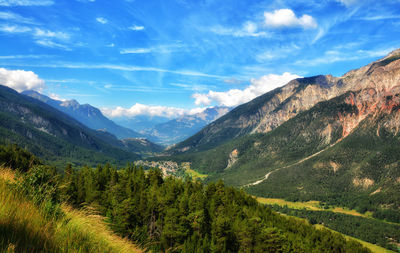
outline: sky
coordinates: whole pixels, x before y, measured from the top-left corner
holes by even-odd
[[[56,99],[75,99],[81,103],[88,103],[99,108],[110,118],[143,115],[175,117],[187,113],[198,112],[209,106],[236,106],[284,84],[295,78],[323,74],[339,76],[352,69],[358,68],[382,57],[391,51],[400,47],[400,0],[382,0],[378,1],[362,0],[192,0],[0,0],[0,84],[6,85],[19,91],[32,89]]]

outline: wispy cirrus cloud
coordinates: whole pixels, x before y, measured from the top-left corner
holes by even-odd
[[[360,0],[336,0],[336,2],[338,2],[346,6],[347,7],[355,5],[361,2]]]
[[[62,49],[67,51],[71,51],[72,49],[66,45],[59,43],[53,41],[48,39],[39,39],[35,41],[35,43],[42,46],[51,48]]]
[[[171,45],[162,45],[146,48],[124,48],[120,50],[120,54],[140,54],[155,53],[159,53],[163,54],[170,53],[182,50],[187,47],[186,46],[182,44],[173,44]]]
[[[124,48],[126,49],[121,49],[120,52],[122,54],[144,54],[153,52],[155,50],[152,48]]]
[[[31,18],[27,18],[20,15],[16,13],[8,11],[0,11],[0,19],[14,22],[18,23],[27,24],[38,24]]]
[[[135,31],[140,31],[145,30],[145,27],[143,26],[133,25],[127,28],[130,30]]]
[[[231,28],[218,25],[210,28],[210,31],[216,34],[221,35],[227,35],[237,37],[268,37],[269,35],[267,32],[263,31],[259,31],[258,26],[256,23],[249,21],[245,23],[244,23],[242,27],[240,28]]]
[[[54,4],[54,1],[52,0],[0,0],[0,6],[49,6]]]
[[[108,23],[108,20],[105,18],[101,17],[97,17],[96,20],[98,23],[104,24]]]
[[[55,38],[59,40],[66,40],[70,39],[70,34],[64,32],[56,31],[44,30],[39,28],[35,28],[33,34],[36,37],[53,38]]]
[[[5,24],[0,26],[0,32],[8,34],[29,34],[33,38],[35,43],[45,47],[56,48],[70,51],[72,49],[64,43],[69,41],[71,36],[69,33],[57,31],[53,31],[35,27],[25,26],[13,24],[13,25]]]
[[[49,55],[2,55],[4,56],[0,56],[0,59],[7,59],[5,60],[14,59],[40,59],[50,57]]]
[[[310,66],[315,66],[323,64],[331,64],[337,62],[353,61],[357,60],[370,58],[381,57],[385,56],[396,48],[394,47],[387,47],[389,48],[384,48],[373,50],[358,50],[350,52],[343,52],[336,50],[328,50],[320,57],[312,59],[305,59],[296,61],[293,65]]]
[[[215,75],[196,71],[188,70],[174,70],[152,67],[137,66],[125,65],[103,64],[74,63],[68,62],[55,62],[52,64],[47,64],[37,63],[33,64],[27,63],[23,63],[7,62],[6,64],[9,66],[16,66],[23,67],[21,66],[30,67],[55,68],[78,69],[102,69],[115,70],[135,72],[135,71],[152,72],[168,73],[185,76],[206,77],[210,78],[223,79],[229,78],[227,76]]]
[[[0,25],[0,32],[13,34],[24,33],[31,32],[32,30],[31,28],[27,26],[16,25],[2,24],[4,25]]]
[[[290,9],[280,9],[272,12],[264,12],[265,24],[267,26],[273,28],[283,28],[300,27],[306,29],[312,28],[316,28],[318,26],[317,23],[313,17],[309,15],[305,14],[300,17],[297,17],[295,13]]]

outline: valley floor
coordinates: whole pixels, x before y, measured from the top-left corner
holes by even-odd
[[[315,223],[322,223],[324,224],[314,224],[318,228],[325,228],[335,232],[340,233],[336,230],[331,228],[333,224],[327,223],[328,224],[323,223],[323,219],[319,220],[314,220],[314,216],[306,217],[307,212],[316,214],[315,213],[319,212],[322,214],[329,214],[329,213],[347,216],[348,221],[352,216],[356,218],[351,223],[358,223],[360,222],[359,218],[364,218],[374,222],[376,224],[386,224],[391,227],[400,227],[400,224],[379,220],[372,218],[372,214],[370,213],[361,214],[355,210],[351,210],[347,208],[340,207],[334,206],[324,206],[321,202],[317,201],[297,202],[288,201],[283,199],[274,198],[270,198],[256,197],[257,201],[261,203],[269,206],[276,211],[281,211],[280,214],[288,215],[294,217],[302,217],[298,219],[313,219]],[[353,239],[359,242],[373,252],[381,253],[384,252],[395,252],[375,244],[366,241],[349,235],[345,233],[341,233],[348,239]],[[378,231],[382,234],[390,235],[391,233],[388,227],[387,231]],[[297,210],[304,216],[292,215],[298,212],[290,212],[290,210]],[[334,215],[329,215],[329,220],[335,219]],[[342,226],[346,226],[350,224],[342,224]],[[370,239],[375,240],[375,237]],[[274,206],[278,207],[280,208],[274,208]],[[355,228],[356,231],[359,228]],[[400,251],[400,248],[397,249]]]

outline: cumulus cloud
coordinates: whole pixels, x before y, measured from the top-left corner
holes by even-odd
[[[122,117],[134,117],[140,115],[157,116],[161,116],[171,118],[175,118],[183,115],[190,114],[194,114],[199,113],[205,110],[205,108],[201,108],[187,109],[173,107],[161,106],[151,106],[137,103],[129,108],[118,107],[112,108],[101,108],[102,112],[107,116],[111,118]]]
[[[192,96],[195,100],[195,105],[208,105],[214,102],[218,103],[220,105],[232,107],[245,103],[267,92],[283,85],[296,78],[300,78],[300,76],[286,72],[281,75],[277,75],[273,74],[265,75],[258,79],[251,79],[251,82],[249,86],[242,90],[238,89],[232,89],[225,92],[219,92],[210,90],[208,93],[196,93]]]
[[[31,71],[17,70],[9,70],[2,68],[0,68],[0,84],[3,85],[7,86],[18,91],[19,92],[26,90],[35,90],[39,91],[44,88],[45,84],[44,80],[40,79],[35,73]]]
[[[300,17],[297,17],[294,12],[290,9],[281,9],[271,12],[264,12],[265,24],[267,26],[275,28],[292,27],[301,27],[305,29],[310,28],[316,28],[317,24],[314,18],[311,16],[305,14]]]
[[[96,21],[102,24],[104,24],[108,23],[108,20],[102,17],[98,17],[97,19],[96,17]]]
[[[54,3],[54,1],[50,0],[0,0],[0,6],[46,6],[53,5]]]

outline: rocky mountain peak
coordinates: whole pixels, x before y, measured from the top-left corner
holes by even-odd
[[[331,75],[321,75],[293,80],[284,86],[269,92],[251,101],[236,108],[232,111],[206,127],[200,133],[185,141],[175,146],[177,153],[190,150],[197,150],[199,146],[215,145],[231,139],[251,133],[265,133],[271,131],[290,119],[314,106],[319,102],[326,101],[344,94],[350,91],[360,91],[366,89],[373,89],[378,97],[383,97],[387,94],[393,94],[392,90],[400,85],[400,50],[395,50],[385,57],[379,60],[358,69],[350,71],[345,74],[341,77],[335,77]]]
[[[73,100],[67,100],[62,102],[60,105],[64,107],[71,107],[75,109],[78,109],[80,105],[75,99],[71,99]]]

